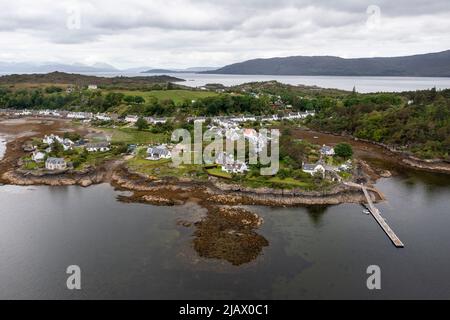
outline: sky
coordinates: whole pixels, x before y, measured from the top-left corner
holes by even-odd
[[[93,64],[106,63],[122,68],[145,66],[163,68],[179,68],[203,66],[217,67],[250,59],[302,55],[331,55],[345,58],[383,56],[398,56],[450,50],[450,0],[429,1],[415,0],[346,1],[318,0],[131,0],[124,1],[108,0],[0,0],[0,62],[49,62]]]

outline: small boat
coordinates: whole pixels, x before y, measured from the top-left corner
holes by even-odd
[[[371,214],[369,213],[371,212],[367,209],[364,209],[362,212],[367,215]]]

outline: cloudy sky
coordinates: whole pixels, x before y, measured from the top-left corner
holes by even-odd
[[[0,62],[55,62],[92,64],[98,62],[108,63],[120,68],[143,66],[164,67],[220,66],[253,58],[299,55],[335,55],[345,57],[393,56],[440,51],[450,49],[450,0],[429,1],[417,0],[342,1],[324,0],[131,0],[124,1],[108,0],[53,1],[49,0],[0,0]]]

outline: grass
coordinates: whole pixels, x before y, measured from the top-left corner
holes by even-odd
[[[288,178],[282,179],[278,177],[273,177],[268,180],[269,182],[279,184],[287,185],[291,185],[297,187],[307,188],[311,188],[311,183],[300,181],[293,178]]]
[[[128,166],[135,171],[151,176],[166,177],[188,178],[192,178],[203,179],[207,177],[203,169],[203,165],[197,165],[193,164],[191,165],[183,164],[177,167],[174,166],[171,159],[163,159],[155,161],[145,159],[145,149],[138,150],[138,155],[132,159],[128,160]]]
[[[144,91],[122,90],[114,90],[111,92],[118,92],[122,93],[126,95],[139,96],[143,97],[147,103],[150,99],[150,97],[154,97],[160,101],[168,99],[172,99],[175,104],[180,104],[186,100],[190,101],[207,97],[215,96],[219,95],[217,93],[208,91],[181,90],[162,90]]]
[[[232,175],[229,173],[222,171],[220,167],[216,167],[214,168],[210,168],[206,170],[209,175],[221,178],[230,179],[232,178]]]
[[[111,142],[114,143],[121,143],[119,142],[130,144],[158,144],[167,142],[168,138],[167,134],[156,134],[149,131],[140,131],[134,128],[100,128],[106,133],[112,135]]]

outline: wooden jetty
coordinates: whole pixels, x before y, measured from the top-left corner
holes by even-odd
[[[369,211],[390,239],[397,248],[402,248],[405,246],[402,242],[394,232],[389,226],[381,215],[379,210],[375,207],[369,194],[366,187],[362,185],[360,186],[367,200],[368,205],[368,209]]]

